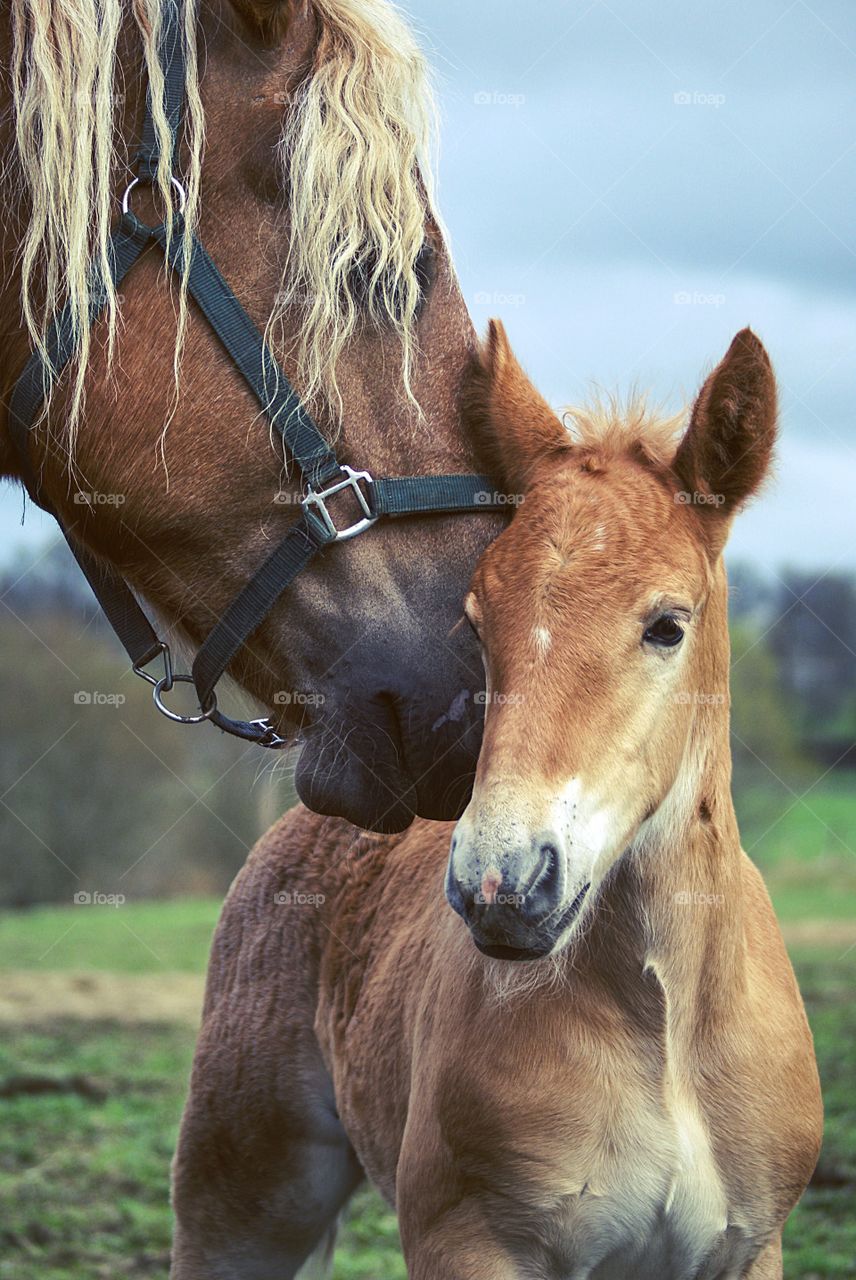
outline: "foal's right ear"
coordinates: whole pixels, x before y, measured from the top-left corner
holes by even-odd
[[[554,412],[533,385],[517,361],[502,323],[491,319],[486,341],[474,357],[466,381],[463,398],[463,412],[492,470],[511,491],[522,492],[526,490],[533,467],[549,455],[571,447],[570,435]]]

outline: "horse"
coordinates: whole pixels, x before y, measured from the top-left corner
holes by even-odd
[[[89,262],[102,262],[120,194],[128,186],[149,85],[163,84],[157,37],[177,0],[8,1],[1,35],[0,138],[3,198],[0,371],[0,479],[22,479],[9,431],[9,399],[31,347],[43,344],[51,313],[67,299],[76,318],[76,359],[30,434],[31,458],[48,500],[89,553],[119,572],[185,642],[197,646],[300,512],[301,483],[236,369],[188,298],[184,282],[170,286],[159,250],[147,252],[119,290],[107,290],[106,309],[88,338]],[[180,170],[186,191],[185,224],[195,227],[343,463],[389,476],[477,470],[476,446],[462,426],[459,391],[476,341],[431,194],[431,79],[410,30],[386,0],[183,0],[183,32],[189,54]],[[295,787],[308,806],[384,832],[404,829],[417,814],[434,819],[459,817],[471,789],[483,721],[481,663],[470,631],[457,628],[460,598],[480,553],[504,523],[502,515],[412,517],[327,551],[294,583],[228,668],[240,687],[274,713],[279,733],[300,743]],[[170,181],[127,193],[142,218],[176,211],[178,198]]]
[[[466,381],[465,414],[518,501],[513,519],[478,563],[464,606],[487,670],[485,733],[472,800],[457,824],[418,821],[403,835],[371,835],[297,808],[263,837],[230,891],[213,943],[200,1035],[174,1169],[175,1241],[172,1280],[292,1280],[307,1259],[322,1259],[339,1212],[366,1175],[397,1210],[409,1280],[772,1280],[782,1276],[781,1233],[818,1159],[822,1114],[812,1037],[764,882],[741,847],[730,790],[727,589],[722,553],[733,518],[766,476],[776,431],[776,387],[770,362],[759,338],[743,330],[700,390],[684,435],[639,405],[577,412],[568,425],[557,418],[518,365],[501,325],[495,324]]]

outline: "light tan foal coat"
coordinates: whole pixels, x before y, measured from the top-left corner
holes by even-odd
[[[704,705],[678,709],[687,726],[678,763],[662,794],[590,895],[580,921],[549,958],[516,966],[480,955],[463,920],[451,911],[443,894],[452,826],[418,822],[400,837],[371,836],[298,807],[259,843],[230,893],[214,942],[201,1036],[175,1170],[175,1280],[289,1280],[318,1244],[364,1172],[397,1210],[410,1280],[771,1280],[782,1275],[781,1228],[812,1174],[820,1143],[821,1107],[811,1037],[792,971],[762,879],[741,848],[731,798],[727,712]],[[704,642],[694,641],[697,688],[727,686],[727,589],[717,545],[703,604]],[[499,737],[491,710],[473,805],[488,784]]]

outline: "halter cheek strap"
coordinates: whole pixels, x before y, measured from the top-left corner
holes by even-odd
[[[237,653],[247,643],[298,574],[331,544],[351,540],[385,518],[436,513],[479,512],[506,509],[488,476],[471,474],[374,479],[370,473],[341,465],[288,380],[263,337],[196,236],[191,237],[188,291],[253,393],[302,475],[306,487],[300,517],[229,605],[200,647],[189,675],[174,673],[169,646],[159,638],[125,579],[86,548],[73,527],[66,525],[45,495],[30,453],[30,434],[39,417],[47,393],[73,358],[76,348],[73,314],[68,303],[55,314],[45,338],[46,357],[33,351],[15,385],[9,407],[10,433],[18,455],[21,477],[32,500],[54,517],[110,624],[128,653],[134,672],[153,686],[154,701],[163,714],[180,723],[199,723],[208,720],[227,733],[271,749],[287,745],[270,718],[242,722],[225,716],[217,707],[216,685]],[[130,209],[130,194],[137,185],[155,183],[161,163],[149,84],[145,117],[134,177],[124,195],[121,218],[110,238],[108,259],[114,287],[119,285],[147,247],[159,245],[173,271],[184,275],[185,229],[180,211],[169,226],[143,224]],[[182,211],[185,190],[174,174],[178,153],[186,77],[181,5],[168,5],[158,50],[164,73],[164,109],[172,140],[171,179]],[[178,681],[194,684],[200,709],[196,716],[182,716],[170,710],[164,699]],[[357,508],[356,522],[339,529],[328,505],[333,496],[349,491]],[[90,268],[90,326],[103,311],[107,292],[96,264]],[[163,675],[157,677],[146,670],[157,658],[163,662]]]

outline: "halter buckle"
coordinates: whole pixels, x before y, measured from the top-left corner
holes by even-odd
[[[333,542],[345,542],[357,536],[376,523],[379,517],[374,513],[368,498],[361,487],[361,483],[371,487],[375,483],[370,473],[366,471],[356,471],[346,465],[341,465],[340,470],[346,478],[320,491],[309,488],[302,500],[302,506],[306,509],[313,508],[326,527]],[[338,529],[326,505],[328,499],[349,488],[355,496],[363,515],[358,521],[342,530]]]

